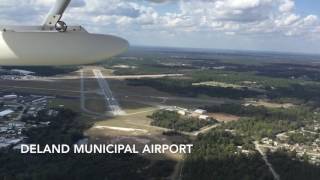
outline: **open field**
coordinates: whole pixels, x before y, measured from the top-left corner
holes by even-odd
[[[209,81],[207,82],[194,83],[191,85],[198,86],[213,86],[217,87],[230,88],[243,88],[246,86],[242,86],[235,84],[226,83],[213,81]]]
[[[79,120],[83,121],[94,122],[94,126],[86,131],[85,133],[89,138],[91,142],[135,143],[142,146],[147,143],[160,144],[170,144],[176,142],[186,142],[185,136],[166,136],[162,134],[166,129],[149,125],[152,120],[146,117],[163,106],[172,105],[178,105],[183,107],[191,105],[195,108],[201,105],[207,104],[211,102],[215,102],[215,99],[204,99],[176,97],[169,94],[161,92],[149,87],[128,86],[126,81],[121,78],[112,79],[108,79],[114,97],[118,100],[120,105],[127,115],[111,117],[107,117],[107,107],[97,80],[93,77],[92,68],[98,67],[84,67],[81,71],[73,72],[69,74],[56,76],[57,80],[43,81],[2,81],[0,87],[6,92],[38,94],[43,94],[57,97],[49,101],[49,107],[63,107],[71,109],[80,114]],[[167,159],[180,160],[182,155],[166,154],[164,155],[149,155],[153,159]],[[112,75],[112,71],[99,68],[104,76]],[[81,91],[84,95],[84,110],[81,104]],[[83,82],[83,93],[81,90],[81,80]],[[84,78],[81,79],[81,72]],[[153,75],[155,79],[158,75]]]
[[[11,92],[30,93],[34,93],[51,95],[62,96],[79,96],[79,81],[77,80],[52,81],[18,81],[0,80],[0,90],[7,92]]]
[[[120,116],[113,118],[111,118],[97,122],[93,128],[94,129],[98,129],[94,127],[102,127],[106,126],[110,127],[127,128],[139,129],[143,129],[146,131],[142,132],[138,131],[138,132],[143,134],[138,134],[140,135],[150,135],[151,131],[153,133],[162,133],[156,128],[151,127],[153,126],[148,126],[149,123],[150,125],[150,120],[145,116],[153,114],[152,113],[152,111],[157,110],[154,108],[145,108],[134,111],[131,111],[131,113],[136,113],[138,114],[127,116]],[[135,135],[134,132],[128,131],[124,131],[120,133],[123,135]],[[107,133],[108,136],[113,135],[120,135],[119,133],[121,132],[117,131],[116,130],[115,134],[109,133]],[[89,133],[92,129],[88,131]]]
[[[127,115],[110,118],[96,122],[93,127],[86,131],[85,134],[90,137],[90,141],[94,142],[105,143],[120,143],[137,144],[140,148],[146,144],[152,143],[153,144],[170,144],[174,142],[182,142],[186,140],[182,137],[170,137],[162,135],[162,132],[166,129],[153,126],[150,125],[151,120],[147,116],[152,114],[157,108],[148,107],[150,108],[128,109],[124,109],[127,113]],[[181,155],[168,154],[164,155],[158,155],[149,155],[153,159],[180,159]]]
[[[76,112],[81,113],[81,110],[79,102],[80,101],[79,98],[75,99],[55,98],[57,99],[53,99],[49,100],[48,105],[50,108],[59,107],[64,107],[70,109],[71,109]]]
[[[229,115],[231,114],[219,113],[210,113],[209,116],[215,119],[220,122],[224,122],[226,123],[232,121],[236,121],[240,119],[240,117],[239,116]]]
[[[213,103],[222,103],[229,100],[208,97],[200,98],[193,98],[177,97],[167,93],[161,92],[150,87],[138,86],[129,86],[125,80],[108,80],[110,84],[110,87],[115,97],[119,102],[121,106],[127,107],[135,109],[135,106],[141,107],[154,106],[152,107],[167,105],[180,106],[190,108],[195,108]],[[0,80],[0,89],[2,92],[13,93],[13,92],[17,93],[38,94],[52,96],[56,96],[58,100],[52,103],[53,104],[65,105],[79,112],[79,106],[77,104],[80,100],[80,78],[78,79],[66,79],[47,81],[20,81]],[[96,79],[90,78],[84,78],[84,91],[86,98],[86,107],[89,107],[91,111],[103,112],[102,105],[103,107],[102,97],[100,93],[101,91]],[[84,76],[93,76],[92,69],[88,67],[83,69]],[[76,76],[80,76],[79,71],[75,72],[72,72],[71,75]],[[102,70],[103,73],[109,74],[111,70]],[[67,74],[65,76],[67,77],[71,74]],[[69,103],[72,101],[77,101],[73,103]],[[59,77],[63,77],[61,74]]]
[[[222,179],[234,179],[226,177],[232,172],[245,172],[234,176],[240,179],[258,179],[259,173],[255,176],[250,176],[252,172],[263,169],[269,172],[260,156],[255,156],[253,140],[261,142],[267,138],[278,143],[272,143],[275,147],[284,142],[277,140],[279,133],[284,134],[290,131],[301,132],[291,137],[286,144],[294,143],[293,147],[300,143],[298,147],[301,151],[315,149],[318,141],[298,136],[306,133],[317,134],[319,128],[320,80],[319,64],[293,63],[291,55],[287,61],[268,60],[274,56],[267,55],[263,57],[263,61],[258,61],[260,56],[243,54],[239,56],[222,53],[195,53],[163,50],[163,51],[136,53],[114,58],[104,64],[79,67],[72,72],[51,76],[33,77],[17,80],[0,80],[0,90],[6,94],[16,93],[21,94],[38,94],[56,97],[48,100],[48,108],[62,107],[73,110],[77,115],[76,122],[83,122],[86,126],[78,133],[86,135],[80,137],[92,143],[136,144],[140,149],[146,144],[165,144],[194,143],[196,149],[191,155],[171,154],[156,154],[144,155],[152,164],[164,160],[173,160],[173,165],[178,162],[173,173],[168,164],[162,165],[164,170],[159,171],[173,174],[171,180],[190,174],[193,180],[207,174],[211,176],[213,172]],[[201,119],[215,122],[207,125],[201,129],[190,132],[180,131],[176,132],[166,128],[151,126],[152,120],[147,117],[160,109],[175,112],[163,117],[170,122],[162,126],[177,129],[179,124],[188,126],[188,120],[176,121],[179,116],[193,117],[192,123],[198,125]],[[116,101],[118,107],[126,113],[120,114],[114,114],[111,105]],[[63,136],[63,132],[51,137]],[[141,173],[145,170],[146,166],[141,166]],[[196,110],[200,109],[201,113],[196,114]],[[80,129],[76,127],[73,131]]]
[[[85,107],[89,110],[93,112],[102,114],[106,113],[106,108],[105,101],[103,99],[99,98],[86,98],[85,103]]]
[[[263,106],[269,108],[288,108],[295,107],[295,105],[291,103],[278,103],[270,102],[263,100],[260,100],[256,101],[250,101],[246,102],[246,105],[261,106]]]

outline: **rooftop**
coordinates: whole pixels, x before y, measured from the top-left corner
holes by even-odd
[[[9,109],[7,110],[1,111],[0,113],[0,117],[3,117],[8,115],[14,113],[14,111]]]

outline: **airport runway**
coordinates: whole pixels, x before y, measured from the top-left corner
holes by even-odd
[[[83,70],[81,70],[80,73],[80,97],[81,95],[80,100],[80,104],[82,111],[88,114],[89,114],[97,116],[101,116],[102,115],[91,111],[86,108],[85,103],[85,94],[84,85]]]
[[[127,79],[136,79],[151,78],[155,79],[159,78],[172,77],[181,77],[185,75],[183,74],[156,74],[154,75],[121,75],[117,76],[115,75],[111,75],[104,78],[107,79],[123,80]],[[33,77],[33,79],[27,79],[24,81],[31,81],[38,80],[47,81],[64,80],[68,80],[79,79],[79,77],[78,76],[66,75],[64,76],[44,77]],[[83,78],[88,79],[92,79],[96,77],[92,76],[86,76]]]
[[[97,79],[99,85],[105,97],[105,101],[107,102],[108,108],[114,116],[121,115],[125,115],[125,113],[121,108],[118,102],[114,97],[109,85],[102,73],[101,70],[97,69],[94,69],[92,70],[94,74],[96,79]]]

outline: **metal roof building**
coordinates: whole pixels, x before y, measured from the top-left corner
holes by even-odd
[[[0,117],[4,117],[13,113],[14,113],[14,111],[9,109],[7,110],[1,111],[0,113]]]

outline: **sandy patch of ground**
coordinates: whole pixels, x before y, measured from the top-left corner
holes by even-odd
[[[231,88],[235,88],[237,89],[244,88],[244,86],[239,86],[241,85],[226,83],[213,81],[209,81],[207,82],[194,83],[191,85],[198,86],[212,86],[216,87]]]
[[[239,116],[229,115],[231,114],[217,113],[210,113],[209,116],[215,119],[220,122],[225,122],[236,121],[240,119],[240,117]]]
[[[262,106],[269,108],[290,108],[295,106],[294,104],[290,103],[277,103],[269,102],[264,100],[261,100],[257,101],[249,101],[244,105]]]
[[[93,128],[100,129],[106,129],[115,130],[129,132],[134,132],[139,131],[137,132],[147,133],[148,131],[143,129],[127,128],[120,127],[104,126],[96,126]]]

